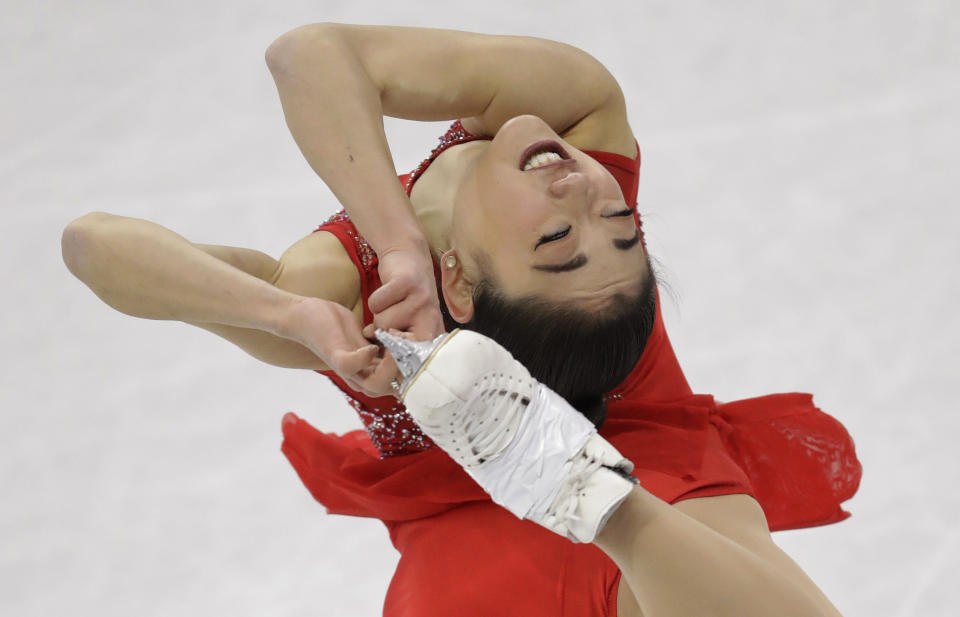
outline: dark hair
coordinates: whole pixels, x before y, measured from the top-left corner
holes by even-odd
[[[640,291],[634,296],[616,293],[604,309],[596,311],[548,301],[534,296],[510,298],[498,290],[489,276],[485,276],[475,287],[473,294],[474,314],[470,323],[457,324],[444,309],[447,329],[460,328],[476,331],[497,341],[528,369],[532,376],[561,395],[599,428],[606,417],[605,394],[620,384],[630,373],[642,354],[653,327],[656,313],[656,279],[649,263]]]

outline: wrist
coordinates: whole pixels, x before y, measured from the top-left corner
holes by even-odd
[[[409,227],[406,229],[401,229],[396,233],[392,233],[379,244],[371,243],[376,253],[381,259],[392,253],[407,253],[419,255],[431,261],[429,244],[419,227]]]
[[[307,298],[284,291],[282,296],[278,297],[277,302],[272,306],[270,311],[264,316],[264,329],[274,335],[293,340],[298,340],[297,335],[299,321],[297,317],[303,310]]]

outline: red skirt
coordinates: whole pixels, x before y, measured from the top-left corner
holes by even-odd
[[[383,614],[390,617],[473,615],[480,617],[500,615],[555,616],[615,615],[619,571],[610,559],[592,545],[577,545],[528,521],[520,521],[494,503],[446,454],[437,448],[382,460],[363,430],[341,436],[320,432],[291,413],[283,422],[283,450],[309,491],[330,513],[377,518],[385,522],[401,558],[387,595]],[[669,503],[691,498],[733,494],[751,494],[762,506],[772,531],[840,522],[849,516],[839,505],[857,491],[861,472],[850,436],[840,423],[815,407],[808,394],[779,394],[723,404],[706,395],[691,395],[679,401],[643,403],[626,399],[612,401],[601,434],[637,465],[634,474],[646,490]]]

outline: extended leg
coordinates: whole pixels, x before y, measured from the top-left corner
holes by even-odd
[[[707,615],[738,617],[797,616],[839,617],[837,611],[797,566],[772,543],[762,510],[751,497],[740,495],[697,499],[671,506],[622,478],[627,469],[619,453],[601,438],[584,430],[582,415],[529,376],[525,369],[494,341],[476,333],[456,331],[431,342],[415,342],[378,332],[406,379],[400,390],[409,412],[431,438],[454,458],[496,501],[521,518],[533,520],[576,541],[594,542],[620,566],[627,586],[633,590],[637,607],[648,617]]]
[[[746,617],[757,616],[839,616],[838,612],[797,566],[771,542],[762,517],[762,512],[748,496],[732,496],[694,500],[688,505],[671,506],[638,487],[613,515],[595,541],[619,566],[644,615],[660,617],[706,615]],[[735,539],[697,520],[694,516],[702,517]],[[710,515],[711,508],[720,515]]]

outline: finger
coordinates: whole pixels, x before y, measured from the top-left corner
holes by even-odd
[[[371,373],[364,378],[362,384],[365,388],[379,392],[383,395],[393,393],[393,387],[391,382],[394,380],[402,380],[402,376],[393,359],[388,353],[379,363]]]
[[[394,328],[401,330],[409,330],[416,316],[416,311],[414,306],[409,303],[399,303],[391,306],[383,311],[378,313],[374,313],[374,323],[377,328],[387,330]]]
[[[375,335],[376,327],[374,323],[370,323],[362,329],[362,334],[366,339],[373,340],[375,339]]]
[[[377,358],[380,349],[375,345],[370,344],[356,350],[347,352],[340,350],[335,351],[331,360],[332,367],[343,379],[359,373],[368,368]]]
[[[372,361],[372,363],[357,373],[349,375],[337,375],[346,383],[348,387],[356,392],[375,398],[391,394],[392,392],[392,387],[389,383],[379,384],[369,378],[382,361],[378,358]]]
[[[347,379],[344,379],[344,381],[350,389],[357,393],[363,394],[372,398],[377,398],[389,394],[386,392],[379,392],[373,391],[359,383],[355,381]]]
[[[390,328],[386,331],[391,335],[413,341],[417,339],[414,333],[405,331],[402,331],[395,328]]]
[[[371,294],[368,299],[368,306],[373,313],[378,313],[402,301],[407,295],[409,290],[398,281],[390,281],[383,285]]]

